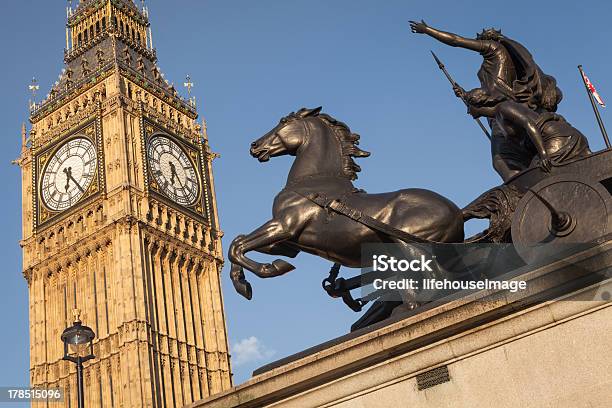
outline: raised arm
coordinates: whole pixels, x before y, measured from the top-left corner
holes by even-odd
[[[540,165],[542,169],[548,172],[551,166],[550,159],[545,149],[542,135],[536,124],[538,114],[523,104],[507,101],[498,106],[498,113],[504,122],[509,122],[525,131],[536,149],[540,158]]]
[[[426,34],[445,44],[455,47],[459,47],[479,52],[483,52],[487,46],[488,41],[467,38],[451,33],[435,29],[427,25],[424,21],[418,22],[414,21],[410,21],[411,30],[413,33]]]

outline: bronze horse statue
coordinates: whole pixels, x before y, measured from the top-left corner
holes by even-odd
[[[246,252],[255,251],[267,254],[294,257],[301,251],[322,257],[343,266],[357,268],[366,266],[361,257],[361,245],[365,243],[389,243],[398,241],[397,236],[407,236],[414,242],[461,243],[465,237],[462,211],[451,201],[434,192],[423,189],[405,189],[393,192],[370,194],[355,188],[352,182],[361,169],[352,158],[367,157],[371,154],[358,147],[359,135],[352,133],[347,125],[322,112],[320,108],[302,109],[285,117],[269,132],[251,144],[250,154],[261,162],[266,162],[272,157],[291,155],[296,157],[290,170],[285,188],[275,197],[273,205],[273,218],[249,234],[236,237],[231,243],[228,256],[232,264],[231,277],[236,291],[248,299],[252,299],[252,289],[243,272],[243,267],[261,278],[280,276],[294,269],[293,265],[281,259],[263,265],[247,257]],[[345,212],[332,211],[328,208],[330,203],[344,205]],[[356,221],[362,218],[373,220],[369,225]],[[364,216],[350,217],[357,212]],[[395,236],[386,232],[396,230]],[[380,224],[387,228],[375,228]]]

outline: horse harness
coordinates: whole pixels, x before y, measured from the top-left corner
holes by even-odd
[[[335,212],[351,219],[378,232],[407,243],[434,243],[434,241],[428,240],[398,229],[390,225],[368,215],[359,210],[348,205],[344,200],[347,195],[359,192],[363,192],[363,190],[355,189],[345,194],[338,198],[331,198],[322,193],[316,193],[305,194],[293,189],[289,190],[305,198],[325,210]]]
[[[398,229],[388,224],[374,218],[346,204],[345,200],[348,195],[359,192],[363,192],[363,190],[355,189],[351,190],[337,198],[331,198],[322,193],[316,193],[305,194],[293,189],[288,190],[308,200],[328,212],[333,212],[344,216],[374,230],[401,241],[408,243],[433,243],[434,241],[424,239],[404,231]],[[338,277],[342,265],[338,263],[334,263],[329,273],[329,276],[323,280],[322,287],[331,297],[336,298],[340,297],[349,308],[356,312],[361,311],[363,306],[368,303],[368,300],[360,299],[354,299],[350,291],[361,286],[362,276],[357,276],[352,278],[346,279]]]

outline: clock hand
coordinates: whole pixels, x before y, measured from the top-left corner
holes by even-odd
[[[180,188],[184,190],[185,189],[183,184],[177,174],[177,177],[176,177],[179,183],[180,187]]]
[[[175,163],[169,162],[171,173],[171,179],[170,181],[173,186],[174,186],[174,179],[177,178],[178,180],[178,176],[176,172],[176,168],[174,164]],[[179,181],[180,183],[180,180]]]
[[[66,176],[66,182],[65,189],[68,193],[70,177],[71,178],[72,178],[71,173],[71,167],[66,167],[68,168],[64,168],[63,171]]]
[[[85,192],[84,190],[80,185],[74,178],[70,173],[69,178],[73,180],[73,181],[77,187],[81,192],[82,193],[84,194]]]

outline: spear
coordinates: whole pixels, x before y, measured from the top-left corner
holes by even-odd
[[[440,70],[444,73],[446,77],[452,85],[454,89],[455,88],[459,87],[459,86],[452,77],[447,70],[445,66],[433,51],[430,51],[438,66]],[[489,132],[479,118],[474,118],[474,119],[489,140],[491,140],[491,136]],[[461,99],[467,107],[469,105],[464,96],[461,96]]]

